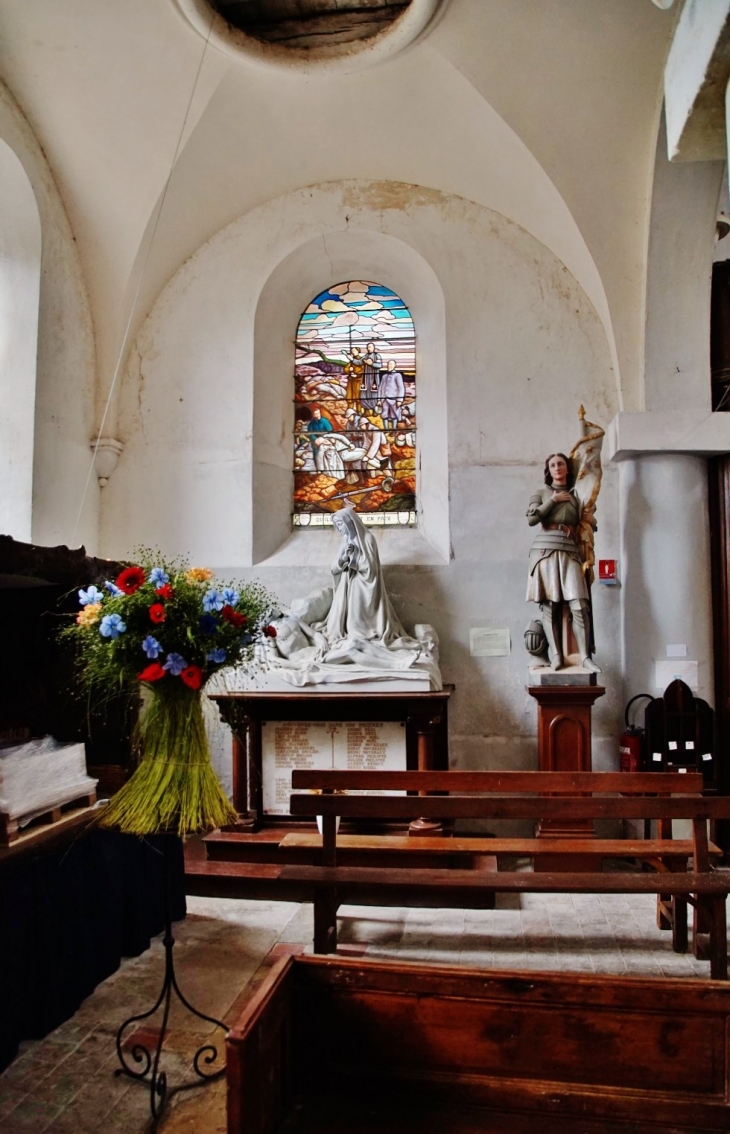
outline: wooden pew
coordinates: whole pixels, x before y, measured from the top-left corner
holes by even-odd
[[[280,958],[246,1006],[227,1037],[228,1134],[483,1134],[679,1134],[708,1134],[729,1129],[730,1004],[727,990],[713,982],[567,974],[499,973],[447,967],[323,957]]]
[[[701,775],[672,773],[346,772],[294,770],[293,789],[320,789],[324,794],[293,794],[290,813],[301,816],[323,815],[322,866],[283,866],[280,880],[308,886],[315,906],[315,952],[336,951],[336,912],[340,904],[404,905],[489,908],[497,892],[657,893],[662,916],[672,921],[674,949],[682,952],[687,946],[687,902],[695,907],[695,953],[709,958],[714,979],[727,979],[725,910],[730,874],[712,872],[710,859],[720,853],[708,843],[706,820],[730,816],[730,799],[701,796]],[[597,866],[592,870],[537,873],[490,872],[453,869],[423,869],[405,864],[399,869],[337,866],[336,816],[352,819],[410,820],[419,817],[456,820],[543,819],[658,819],[664,826],[666,836],[641,843],[632,839],[622,850],[622,840],[570,839],[569,852],[592,855]],[[476,843],[476,849],[497,854],[528,853],[565,858],[567,840],[546,835],[535,840],[459,839],[459,844]],[[653,874],[605,873],[600,869],[603,858],[637,857],[656,867]],[[690,841],[666,837],[672,819],[690,819],[694,835]],[[450,792],[446,795],[334,795],[334,790]],[[445,855],[454,847],[453,839],[429,840],[441,844]],[[687,870],[689,856],[694,860],[691,874]]]

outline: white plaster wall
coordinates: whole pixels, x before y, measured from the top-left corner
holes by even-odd
[[[41,244],[40,220],[31,185],[18,159],[8,145],[0,140],[0,531],[27,542],[31,535],[34,423]]]
[[[0,136],[18,158],[32,187],[40,218],[41,232],[41,270],[36,381],[32,539],[39,544],[85,543],[90,550],[96,549],[98,526],[98,487],[95,476],[90,481],[83,509],[79,513],[90,464],[90,443],[94,426],[94,391],[95,371],[94,338],[89,305],[73,235],[58,189],[37,139],[9,90],[0,82]]]
[[[666,62],[664,82],[669,156],[674,159],[691,160],[707,157],[722,159],[725,153],[722,100],[724,83],[718,82],[725,67],[712,64],[717,59],[722,60],[726,50],[721,38],[730,14],[729,0],[685,0]],[[707,97],[707,85],[714,87],[714,93]]]
[[[688,658],[699,661],[699,696],[713,702],[712,610],[709,562],[709,526],[707,502],[708,491],[706,461],[700,457],[661,452],[622,461],[619,466],[622,522],[621,551],[624,674],[626,697],[642,692],[658,695],[660,691],[655,685],[655,661],[665,659],[667,644],[686,644]]]
[[[657,695],[655,662],[665,658],[667,644],[686,644],[688,657],[699,662],[699,694],[713,703],[712,646],[712,618],[706,456],[729,449],[730,421],[727,414],[711,414],[710,333],[711,279],[716,213],[723,174],[722,162],[670,162],[667,157],[666,128],[662,120],[657,143],[647,265],[645,392],[644,412],[619,415],[608,432],[607,449],[619,460],[622,522],[619,570],[621,580],[622,640],[625,699],[642,691]]]
[[[689,410],[693,415],[711,412],[710,349],[710,297],[716,214],[724,167],[722,162],[669,163],[666,152],[666,128],[662,120],[657,146],[647,266],[645,400],[644,409],[651,412]]]
[[[97,408],[104,402],[130,311],[135,332],[160,291],[187,257],[224,225],[267,200],[313,182],[349,178],[396,179],[468,198],[510,217],[552,250],[581,283],[605,322],[627,411],[643,408],[644,277],[653,158],[664,65],[677,9],[663,13],[647,0],[451,0],[434,31],[408,53],[359,75],[287,75],[232,59],[202,41],[168,1],[0,0],[0,71],[23,105],[52,164],[78,243],[93,305],[99,375]],[[105,432],[117,434],[113,398]],[[165,205],[157,228],[157,208],[164,193]]]
[[[123,390],[119,429],[126,448],[103,496],[102,553],[121,557],[141,542],[209,564],[226,576],[261,579],[285,602],[328,579],[317,532],[306,533],[314,551],[293,562],[245,567],[251,546],[250,485],[253,449],[254,329],[259,296],[278,265],[317,235],[326,250],[331,233],[346,243],[348,228],[376,233],[403,243],[427,264],[438,282],[444,304],[446,419],[437,423],[448,443],[451,561],[427,563],[390,553],[384,556],[388,585],[396,607],[406,623],[432,622],[441,637],[444,680],[456,683],[451,719],[451,753],[457,767],[534,767],[536,710],[525,690],[527,658],[521,638],[534,609],[524,602],[527,557],[532,535],[524,516],[530,494],[541,482],[544,455],[576,441],[577,407],[583,401],[591,418],[606,423],[616,411],[615,383],[604,330],[584,292],[554,255],[518,226],[492,211],[454,196],[391,184],[343,183],[311,187],[270,202],[240,218],[200,249],[163,291],[140,335]],[[596,613],[599,653],[610,692],[596,711],[595,766],[610,766],[619,729],[620,689],[618,595],[596,589]],[[617,471],[608,467],[599,508],[598,554],[617,555]],[[509,627],[513,652],[508,658],[474,659],[468,653],[468,631],[471,626]],[[297,320],[270,330],[282,341],[293,340]],[[312,290],[334,281],[325,273]]]

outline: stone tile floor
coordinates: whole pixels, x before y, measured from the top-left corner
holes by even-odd
[[[341,907],[340,940],[343,954],[497,968],[569,971],[696,978],[709,976],[709,964],[672,952],[670,934],[657,930],[652,896],[528,895],[501,898],[495,911],[476,911]],[[151,1130],[148,1093],[142,1085],[118,1074],[114,1035],[122,1020],[153,1005],[162,980],[163,949],[159,937],[142,957],[128,960],[84,1002],[75,1016],[41,1041],[25,1043],[18,1057],[0,1078],[0,1129],[3,1134],[139,1134]],[[175,926],[177,975],[184,993],[198,1009],[232,1024],[253,987],[262,980],[273,960],[283,953],[312,951],[312,907],[298,904],[188,898],[188,918]],[[157,1129],[163,1134],[225,1134],[225,1080],[174,1095]],[[210,1034],[174,1005],[163,1058],[171,1087],[188,1079],[191,1055]]]

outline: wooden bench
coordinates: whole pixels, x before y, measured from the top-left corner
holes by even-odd
[[[730,1004],[724,987],[705,981],[469,970],[461,968],[325,957],[282,957],[249,1000],[227,1037],[228,1134],[439,1134],[610,1134],[708,1134],[729,1129]]]
[[[730,816],[730,799],[701,796],[702,776],[689,773],[346,772],[294,770],[291,786],[309,793],[291,795],[291,815],[323,818],[322,866],[283,866],[280,880],[308,886],[315,908],[315,952],[335,952],[337,943],[336,916],[340,904],[403,905],[489,909],[495,893],[548,892],[579,893],[656,893],[663,928],[672,928],[675,951],[687,949],[687,904],[695,908],[695,954],[710,960],[712,978],[727,980],[726,903],[730,874],[713,872],[710,859],[721,852],[707,841],[707,820]],[[337,866],[336,816],[352,819],[412,820],[418,817],[446,820],[530,819],[535,820],[656,819],[663,837],[644,841],[589,838],[567,840],[553,835],[532,839],[457,839],[460,849],[468,845],[474,853],[552,855],[563,861],[567,853],[592,856],[596,868],[588,871],[494,872],[444,868],[426,869],[407,865],[407,850],[402,867]],[[639,859],[655,868],[654,873],[602,872],[602,859],[618,857]],[[692,821],[692,840],[671,839],[671,821],[678,819]],[[335,790],[422,792],[451,794],[369,795],[333,794]],[[454,838],[432,839],[434,853],[453,854]]]

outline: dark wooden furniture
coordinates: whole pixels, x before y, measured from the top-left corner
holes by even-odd
[[[155,837],[142,839],[96,828],[97,811],[71,813],[59,822],[27,833],[0,854],[0,1070],[15,1056],[20,1041],[41,1038],[73,1015],[92,990],[118,968],[123,956],[136,956],[148,948],[152,937],[164,929],[162,872],[159,840]],[[174,919],[185,917],[182,849],[177,839],[171,892]]]
[[[730,454],[711,458],[708,463],[709,485],[710,555],[712,583],[715,714],[716,725],[715,774],[719,792],[730,795]],[[714,834],[727,853],[730,849],[730,823],[719,823]]]
[[[710,982],[485,971],[408,964],[313,957],[286,957],[277,962],[228,1035],[228,1134],[484,1134],[637,1134],[703,1134],[730,1129],[728,1090],[730,1003],[726,990]]]
[[[87,815],[96,803],[97,799],[96,791],[92,791],[51,808],[36,817],[24,829],[20,825],[24,816],[13,817],[0,811],[0,848],[5,848],[23,839],[23,831],[35,831],[41,827],[50,830],[54,824],[60,823],[64,817],[70,814],[80,814]]]
[[[86,741],[87,761],[96,766],[94,776],[100,779],[98,795],[107,794],[108,769],[116,783],[126,778],[127,770],[133,767],[130,742],[136,711],[126,696],[109,696],[102,707],[82,696],[75,696],[74,650],[58,641],[58,629],[80,611],[77,589],[92,584],[102,588],[106,579],[115,579],[122,567],[118,562],[87,556],[84,548],[46,547],[20,542],[0,534],[0,623],[2,638],[0,649],[0,743],[21,742],[32,737],[54,736],[59,741]]]
[[[695,955],[709,956],[712,978],[727,980],[726,903],[730,874],[712,872],[706,820],[730,816],[730,800],[699,795],[703,778],[697,774],[460,772],[438,773],[356,772],[294,771],[293,788],[323,790],[323,795],[292,795],[292,814],[323,816],[322,866],[284,866],[280,880],[310,886],[315,908],[315,952],[335,952],[337,945],[337,910],[340,904],[403,905],[488,909],[496,892],[653,893],[659,896],[661,925],[672,925],[674,949],[682,952],[687,948],[687,902],[699,912],[695,925]],[[407,819],[422,813],[427,817],[447,819],[546,819],[691,819],[694,838],[681,842],[667,838],[629,844],[623,852],[621,840],[570,839],[568,845],[579,856],[592,855],[595,865],[591,872],[514,873],[450,869],[338,867],[336,817]],[[565,839],[541,837],[535,840],[480,840],[475,848],[496,854],[517,853],[517,848],[566,860]],[[657,868],[654,874],[606,873],[600,869],[602,859],[635,856]],[[334,795],[334,789],[451,792],[447,795],[408,796]],[[654,793],[688,792],[695,794],[667,795]],[[689,856],[694,860],[691,874],[687,869]],[[447,854],[451,840],[442,840]]]
[[[268,825],[281,826],[283,818],[266,816],[263,811],[261,757],[262,721],[299,721],[322,722],[355,721],[404,722],[406,735],[406,765],[408,769],[448,769],[448,702],[453,686],[446,686],[442,691],[413,693],[404,692],[382,693],[333,693],[304,691],[280,692],[251,691],[240,693],[212,694],[211,698],[234,733],[233,762],[233,802],[244,822],[254,829]]]
[[[715,725],[714,712],[706,701],[694,696],[688,685],[680,679],[675,679],[667,687],[662,696],[651,699],[645,707],[645,746],[647,771],[675,771],[682,768],[699,772],[703,776],[705,789],[715,786]]]

